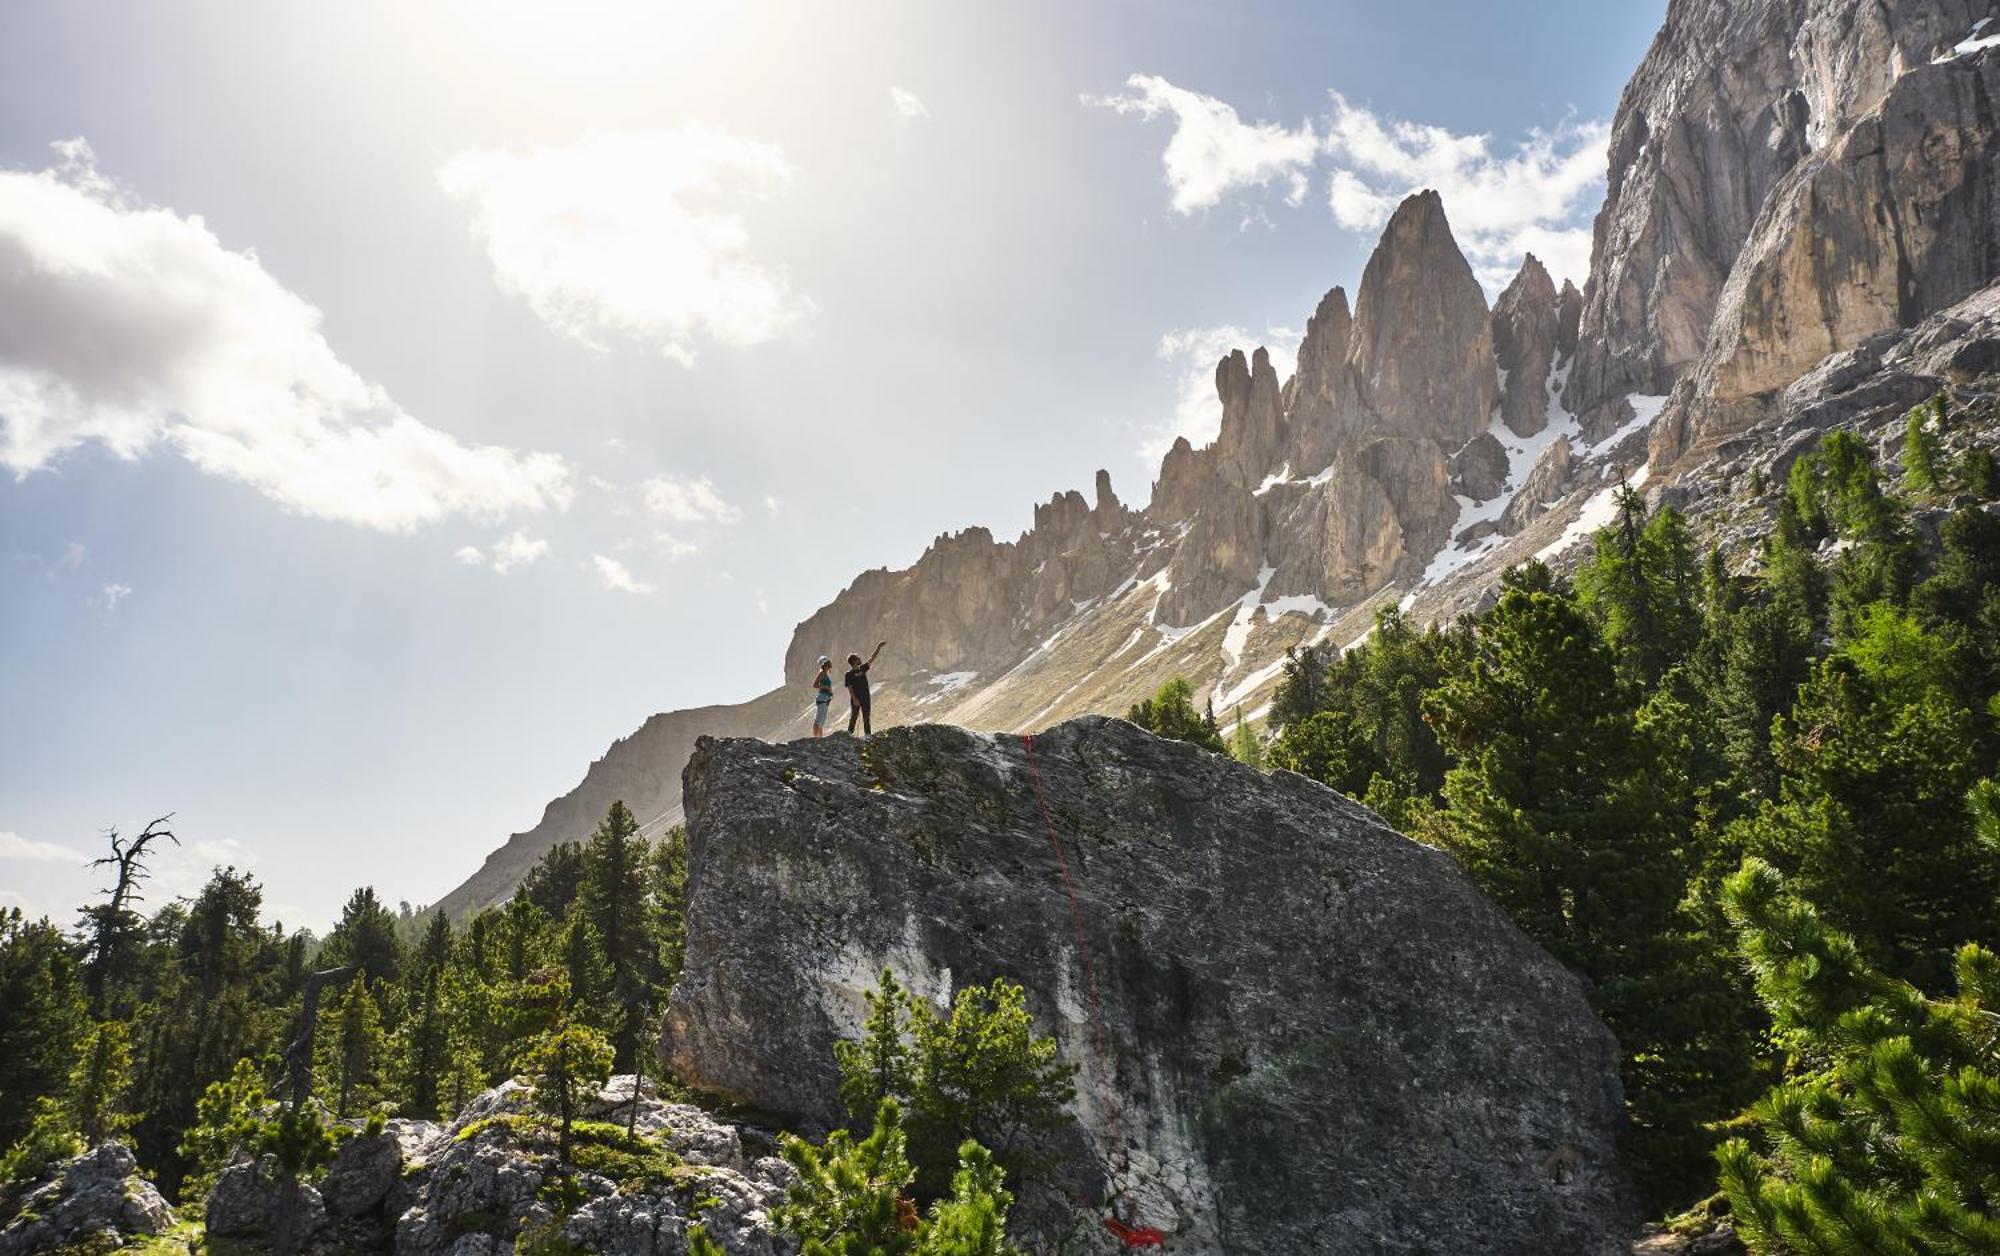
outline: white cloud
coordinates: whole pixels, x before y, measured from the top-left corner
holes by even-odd
[[[9,831],[0,831],[0,860],[15,860],[80,864],[88,863],[88,858],[74,849],[54,843],[30,839]]]
[[[1291,130],[1270,122],[1244,123],[1233,107],[1217,98],[1177,86],[1158,76],[1136,74],[1127,79],[1128,93],[1081,96],[1081,102],[1148,119],[1171,113],[1176,125],[1162,159],[1174,209],[1184,215],[1216,204],[1229,194],[1278,182],[1287,189],[1286,200],[1295,206],[1304,200],[1319,141],[1309,122]]]
[[[1220,430],[1221,404],[1216,391],[1215,377],[1218,361],[1232,350],[1241,349],[1248,355],[1260,344],[1268,350],[1273,367],[1281,383],[1293,373],[1301,332],[1272,326],[1259,338],[1235,325],[1172,330],[1162,335],[1156,351],[1174,372],[1177,396],[1172,418],[1166,426],[1149,433],[1140,451],[1149,466],[1155,466],[1178,437],[1185,436],[1197,449],[1213,441]]]
[[[636,579],[623,563],[614,558],[599,554],[592,554],[592,564],[601,584],[608,590],[637,594],[650,593],[651,586]]]
[[[71,542],[66,547],[57,564],[67,570],[74,571],[79,570],[88,558],[88,547],[79,542]]]
[[[775,495],[766,494],[764,498],[764,505],[768,515],[775,518],[781,511],[783,503],[780,498]]]
[[[739,345],[768,341],[812,307],[792,290],[785,271],[757,256],[739,207],[786,189],[796,173],[778,147],[692,124],[677,128],[594,134],[565,147],[462,151],[442,164],[437,177],[446,194],[470,204],[473,234],[484,244],[501,287],[520,296],[555,331],[601,352],[623,338],[648,343],[684,365],[692,365],[700,340]]]
[[[130,586],[116,582],[107,582],[89,599],[88,604],[104,611],[107,616],[116,610],[119,603],[133,592]]]
[[[724,499],[708,477],[687,477],[664,474],[647,479],[641,486],[645,508],[657,518],[667,522],[735,524],[741,519],[741,510]]]
[[[1457,134],[1444,128],[1383,117],[1333,91],[1328,115],[1290,130],[1272,123],[1245,124],[1230,104],[1153,76],[1133,75],[1124,94],[1081,99],[1146,119],[1171,113],[1177,125],[1162,157],[1175,211],[1186,214],[1276,182],[1288,189],[1287,201],[1299,204],[1316,169],[1328,169],[1326,202],[1338,225],[1357,232],[1377,233],[1406,196],[1429,187],[1441,193],[1454,233],[1482,282],[1495,293],[1513,277],[1527,251],[1539,255],[1556,278],[1583,283],[1589,271],[1590,216],[1601,199],[1609,128],[1603,121],[1566,121],[1551,129],[1536,129],[1509,146],[1486,134]],[[1247,205],[1238,226],[1269,225],[1260,205]]]
[[[320,332],[320,312],[272,278],[253,254],[228,250],[200,218],[138,204],[97,172],[86,144],[58,144],[59,166],[38,172],[0,170],[0,464],[24,476],[79,445],[93,441],[128,459],[165,445],[209,473],[242,481],[297,514],[396,531],[453,514],[487,517],[568,504],[569,469],[554,455],[466,444],[415,419],[338,358]]]
[[[513,567],[528,565],[551,553],[551,545],[546,539],[529,537],[523,530],[517,530],[494,543],[492,567],[497,574],[504,574]]]
[[[24,917],[30,920],[39,919],[48,915],[22,894],[11,890],[0,889],[0,911],[9,908],[18,908]]]
[[[489,551],[475,546],[464,546],[455,552],[455,558],[462,564],[477,566],[488,566],[497,574],[504,575],[514,567],[527,565],[547,556],[551,551],[551,545],[546,539],[530,537],[523,529],[515,531],[494,541]]]
[[[658,532],[655,537],[656,546],[670,561],[700,553],[699,544],[685,540],[665,532]]]
[[[906,88],[892,85],[888,90],[892,108],[898,118],[908,121],[915,120],[928,120],[931,115],[926,103],[913,92]]]
[[[1530,250],[1543,259],[1558,282],[1567,277],[1581,285],[1589,273],[1590,215],[1600,198],[1606,170],[1608,127],[1600,121],[1566,122],[1551,130],[1532,129],[1522,141],[1496,152],[1490,135],[1460,135],[1440,127],[1383,118],[1334,92],[1324,148],[1334,168],[1327,202],[1338,224],[1354,231],[1379,231],[1402,198],[1425,188],[1438,190],[1458,241],[1484,284],[1493,292],[1506,285]]]

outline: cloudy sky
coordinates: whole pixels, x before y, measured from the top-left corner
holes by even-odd
[[[845,4],[424,3],[87,5],[23,0],[0,14],[0,901],[67,917],[95,880],[79,868],[110,825],[129,831],[170,810],[187,847],[162,859],[156,900],[192,889],[216,861],[254,868],[275,917],[322,926],[357,882],[418,904],[438,897],[652,711],[749,697],[775,684],[791,628],[865,567],[907,564],[939,532],[980,522],[1011,536],[1034,503],[1107,467],[1127,500],[1144,501],[1157,455],[1174,434],[1213,435],[1213,359],[1231,347],[1269,343],[1283,364],[1323,290],[1355,282],[1378,229],[1403,194],[1435,186],[1475,269],[1495,293],[1530,249],[1581,284],[1615,98],[1659,22],[1661,3],[1483,2]]]

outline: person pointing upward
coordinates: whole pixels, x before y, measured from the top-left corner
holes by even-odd
[[[857,653],[851,653],[847,658],[849,669],[845,674],[845,684],[850,696],[851,702],[848,732],[852,736],[858,719],[864,737],[872,735],[871,712],[871,701],[868,670],[886,644],[880,641],[866,661]]]

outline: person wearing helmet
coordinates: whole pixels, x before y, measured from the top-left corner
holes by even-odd
[[[812,732],[815,739],[823,737],[829,706],[834,692],[831,678],[832,660],[824,655],[818,658],[818,671],[814,681],[815,706]]]
[[[871,702],[868,670],[887,643],[880,642],[865,662],[858,653],[851,653],[847,659],[849,669],[845,675],[845,684],[850,694],[851,704],[848,731],[851,736],[858,720],[864,737],[872,736],[871,717]]]

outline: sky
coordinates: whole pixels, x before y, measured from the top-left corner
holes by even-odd
[[[356,884],[417,905],[437,899],[654,711],[749,698],[776,685],[792,628],[866,568],[909,564],[937,534],[979,524],[1016,536],[1036,503],[1108,469],[1125,500],[1142,504],[1166,444],[1214,435],[1213,362],[1227,349],[1268,344],[1283,370],[1321,294],[1356,282],[1380,227],[1402,195],[1433,186],[1490,297],[1531,252],[1582,285],[1612,110],[1663,14],[1659,1],[1325,0],[1315,3],[564,3],[131,3],[19,0],[0,11],[0,902],[66,920],[103,879],[82,866],[105,841],[170,811],[182,843],[156,860],[153,904],[194,891],[217,863],[255,872],[269,918],[323,929]]]

